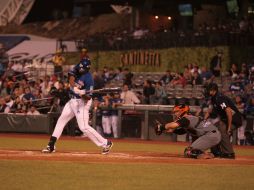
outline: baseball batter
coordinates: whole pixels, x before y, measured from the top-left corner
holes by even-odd
[[[94,129],[88,124],[89,120],[89,110],[91,106],[92,102],[91,94],[88,92],[93,89],[94,83],[91,73],[89,71],[91,64],[90,59],[86,58],[80,61],[69,73],[70,90],[70,94],[71,98],[66,104],[57,122],[56,126],[52,135],[46,148],[41,151],[44,153],[50,153],[55,152],[55,144],[61,135],[66,124],[75,116],[77,120],[78,125],[81,131],[86,134],[88,138],[92,141],[98,146],[102,147],[102,154],[108,154],[113,145],[112,142],[104,138]]]
[[[155,131],[157,135],[159,135],[163,132],[168,132],[168,133],[172,132],[178,134],[183,134],[188,132],[192,135],[197,137],[197,138],[190,146],[186,148],[184,152],[184,156],[188,158],[211,158],[215,157],[211,154],[205,153],[206,150],[216,145],[220,142],[221,138],[221,135],[216,126],[213,125],[210,121],[202,120],[199,117],[189,114],[189,106],[185,105],[178,105],[173,108],[173,112],[177,119],[175,121],[168,123],[165,125],[163,125],[159,123],[155,126]]]

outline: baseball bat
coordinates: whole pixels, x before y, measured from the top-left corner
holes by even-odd
[[[107,93],[114,93],[121,92],[121,88],[117,87],[112,87],[114,88],[104,88],[92,90],[86,91],[87,94],[92,93],[104,94]]]

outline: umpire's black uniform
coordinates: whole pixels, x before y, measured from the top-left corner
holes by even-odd
[[[213,111],[219,116],[221,121],[218,128],[221,133],[222,137],[220,144],[216,147],[213,148],[212,151],[214,154],[223,158],[235,158],[235,156],[232,144],[230,142],[230,136],[228,132],[228,117],[226,111],[227,108],[230,108],[232,113],[232,123],[236,128],[241,126],[242,124],[242,118],[241,114],[238,109],[230,98],[218,92],[218,88],[217,84],[212,84],[210,85],[210,89],[208,90],[213,90],[217,92],[213,95],[209,94],[213,97],[211,97],[211,102],[213,106]]]

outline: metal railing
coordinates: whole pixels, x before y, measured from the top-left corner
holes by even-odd
[[[149,113],[152,112],[168,112],[172,111],[173,105],[152,105],[134,104],[123,104],[125,105],[118,106],[114,109],[118,111],[118,136],[121,137],[122,130],[123,112],[127,110],[130,110],[139,112],[139,111],[143,112],[141,118],[142,116],[141,133],[141,139],[146,140],[150,139],[149,138]],[[97,113],[93,112],[92,125],[95,129],[96,125],[96,114]],[[191,106],[190,109],[191,112],[195,112],[201,107],[197,106]],[[108,108],[102,107],[101,109],[110,109]]]

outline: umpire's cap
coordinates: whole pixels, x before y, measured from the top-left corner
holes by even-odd
[[[210,95],[210,91],[213,90],[217,92],[218,92],[218,85],[215,83],[211,83],[207,85],[204,91],[204,95],[205,97],[209,97]]]
[[[217,91],[218,91],[218,85],[215,83],[210,83],[207,87],[208,92],[212,90]]]

